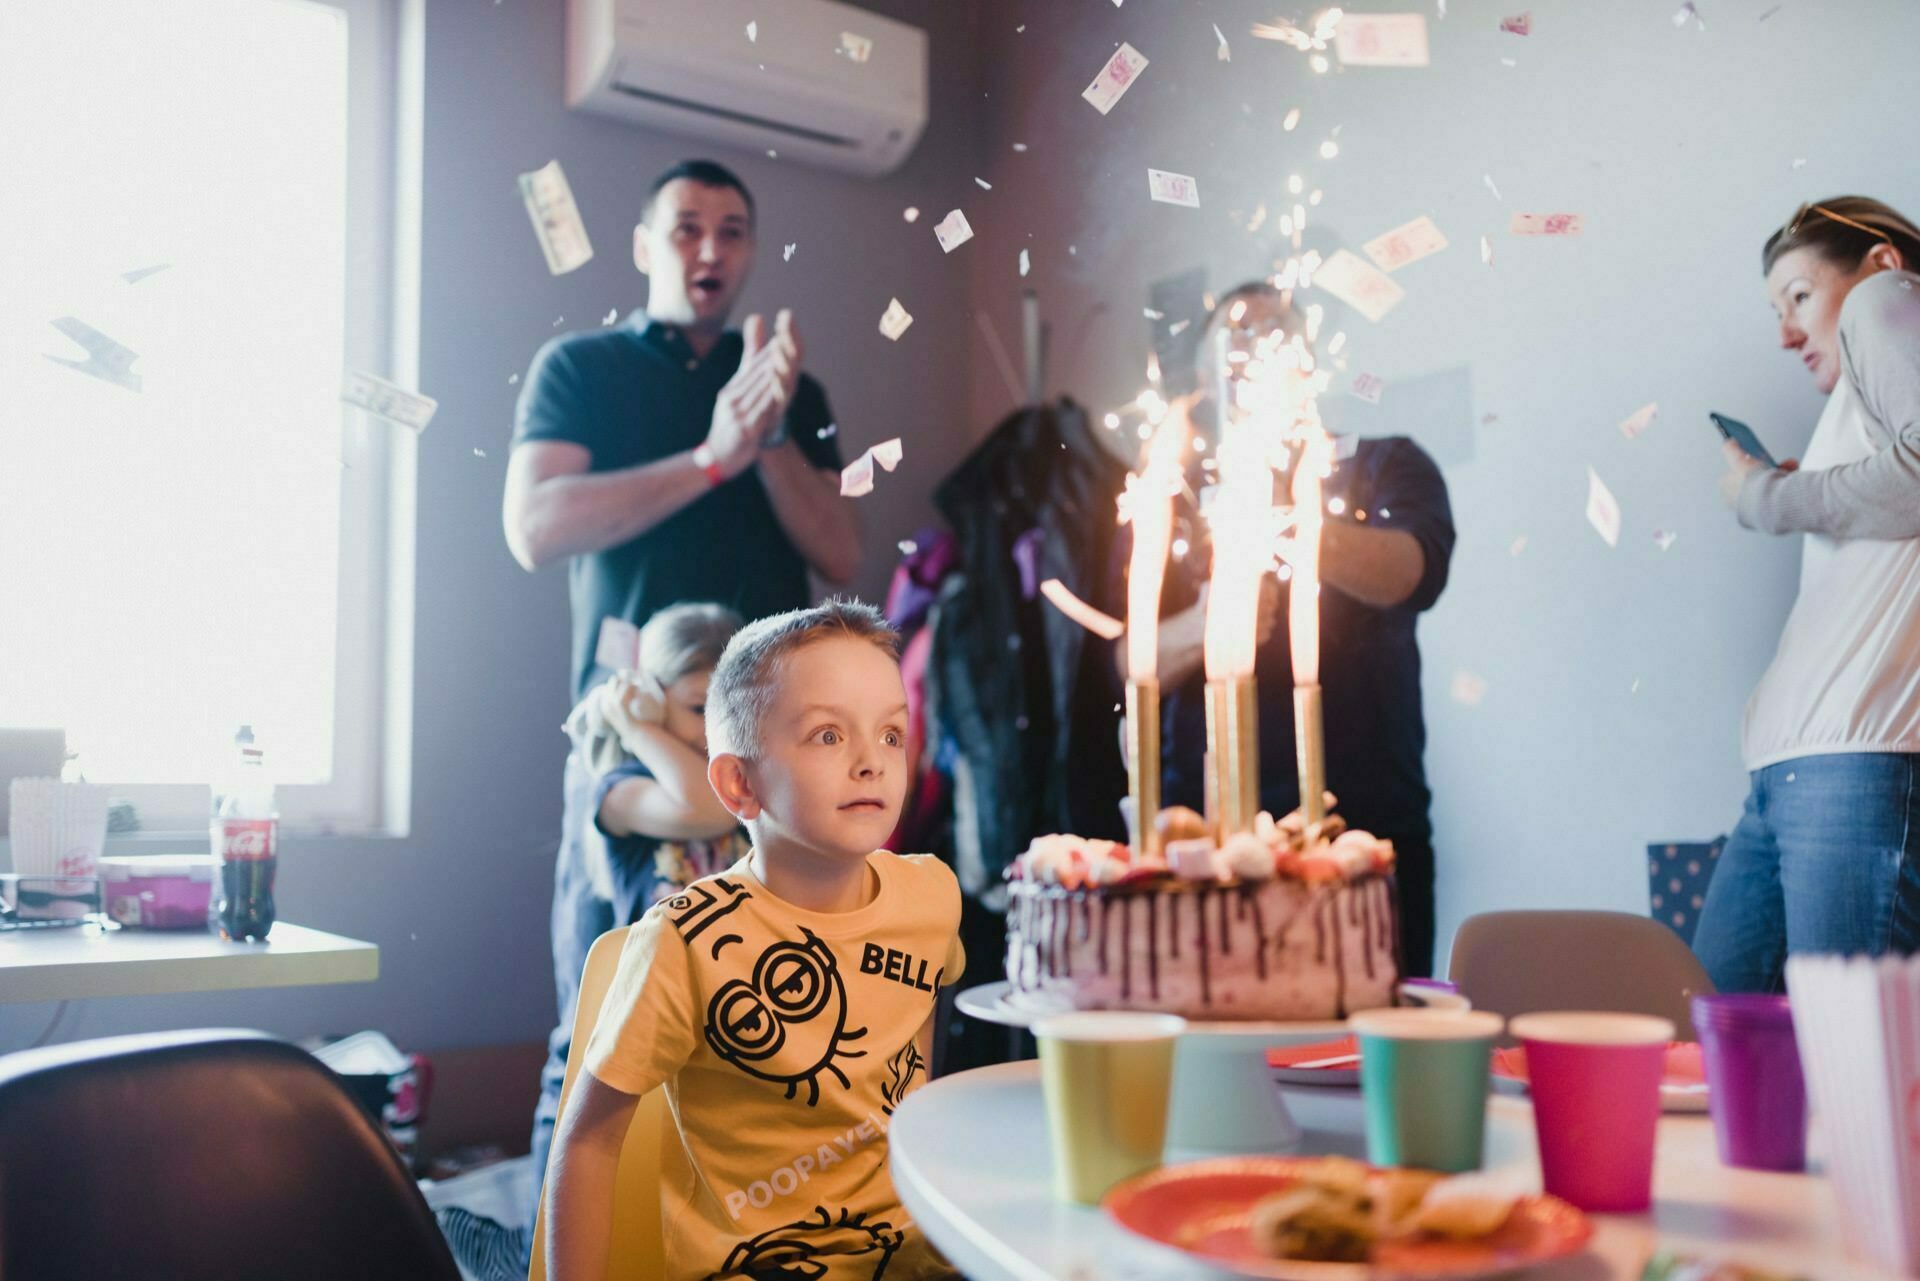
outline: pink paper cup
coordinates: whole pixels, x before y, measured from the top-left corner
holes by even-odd
[[[1667,1046],[1675,1030],[1669,1019],[1633,1014],[1569,1012],[1523,1015],[1510,1020],[1509,1032],[1524,1044],[1545,1190],[1583,1210],[1599,1212],[1637,1212],[1650,1208],[1655,1133],[1660,1111],[1659,1089]]]

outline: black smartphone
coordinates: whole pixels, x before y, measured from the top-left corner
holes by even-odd
[[[1779,464],[1757,437],[1751,428],[1745,423],[1711,411],[1709,416],[1723,438],[1737,444],[1744,452],[1771,468],[1778,468]]]

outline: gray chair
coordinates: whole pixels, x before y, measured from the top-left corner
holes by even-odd
[[[1647,917],[1627,913],[1574,910],[1493,911],[1468,918],[1455,934],[1448,975],[1476,1007],[1509,1017],[1544,1010],[1581,1010],[1653,1014],[1673,1020],[1679,1040],[1696,1040],[1689,1012],[1689,997],[1716,990],[1691,950],[1666,926]]]

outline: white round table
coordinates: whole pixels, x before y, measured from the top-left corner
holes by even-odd
[[[938,1078],[909,1096],[892,1118],[889,1135],[891,1175],[904,1206],[932,1243],[972,1281],[1216,1281],[1225,1274],[1136,1239],[1093,1208],[1055,1201],[1050,1190],[1051,1155],[1037,1062],[1026,1060]],[[1654,1211],[1635,1216],[1599,1215],[1590,1252],[1527,1274],[1535,1281],[1636,1281],[1653,1248],[1737,1259],[1773,1273],[1832,1281],[1891,1281],[1892,1275],[1846,1259],[1837,1233],[1831,1187],[1824,1178],[1729,1169],[1719,1164],[1708,1117],[1668,1115],[1659,1124]],[[1304,1132],[1304,1151],[1364,1156],[1364,1118],[1358,1090],[1321,1087],[1279,1087]],[[1538,1165],[1529,1103],[1497,1095],[1489,1101],[1487,1168],[1515,1168],[1538,1187]],[[1214,1154],[1173,1150],[1168,1163]]]

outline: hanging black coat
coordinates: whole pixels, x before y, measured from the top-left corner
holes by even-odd
[[[1054,577],[1076,595],[1112,612],[1115,603],[1102,599],[1126,467],[1095,438],[1084,409],[1064,400],[1058,405],[1024,409],[1005,419],[938,489],[934,498],[959,541],[962,573],[946,587],[936,616],[932,676],[938,718],[962,756],[972,784],[955,802],[972,804],[980,879],[989,886],[1034,836],[1060,830],[1124,840],[1125,829],[1117,804],[1126,791],[1113,706],[1122,692],[1110,644],[1092,636],[1038,596],[1024,591],[1014,545],[1030,531],[1039,530],[1030,587]]]

